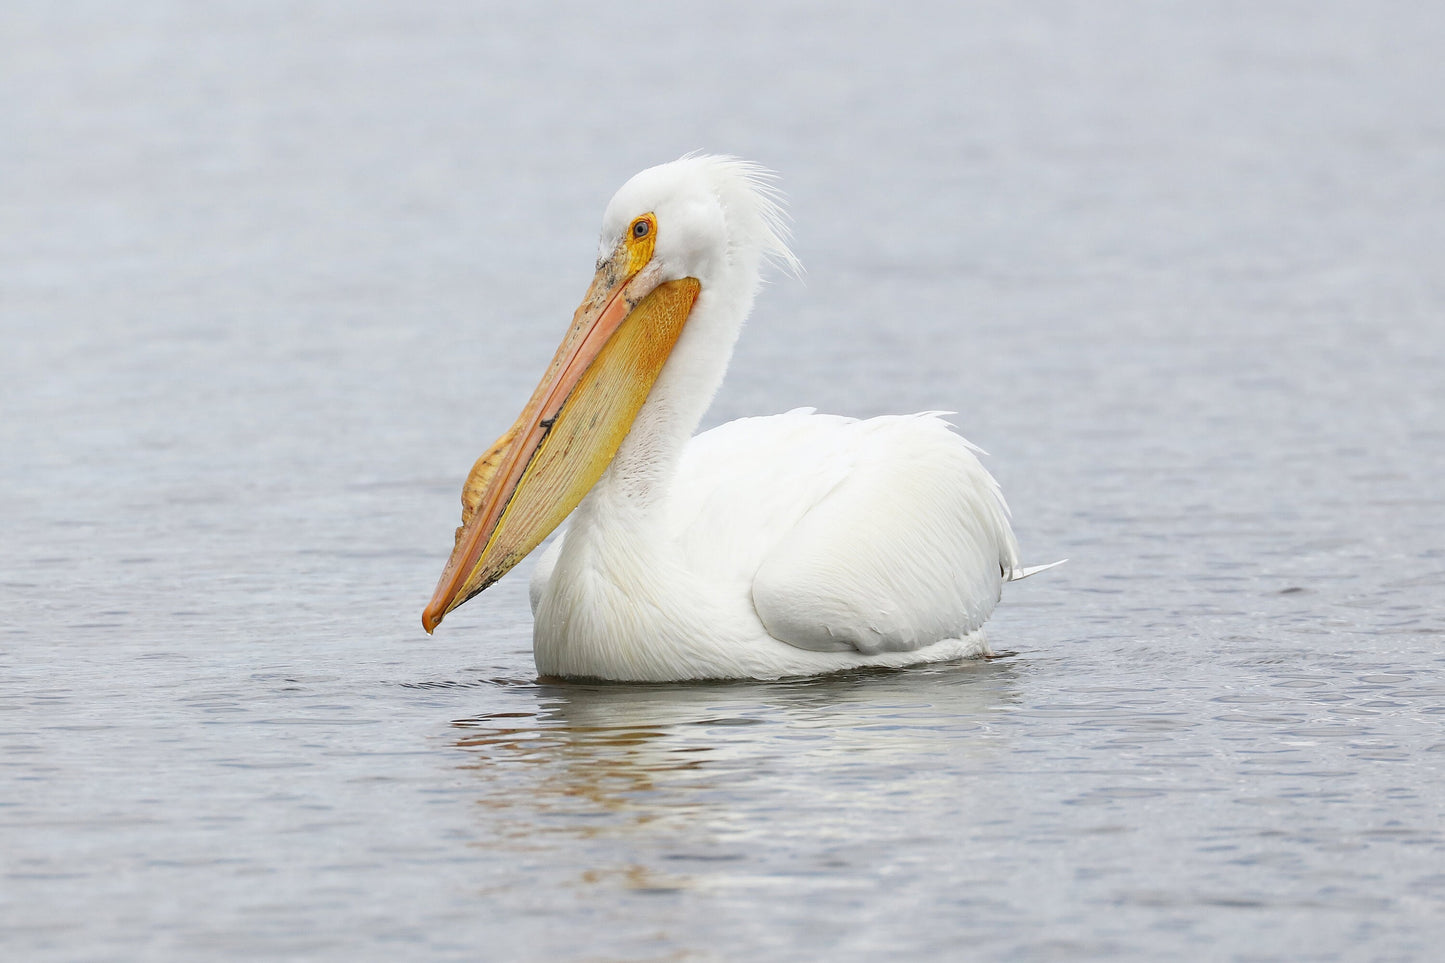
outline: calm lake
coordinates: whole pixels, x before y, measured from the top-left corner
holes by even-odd
[[[917,4],[893,10],[793,2],[613,6],[366,3],[10,4],[0,13],[0,953],[12,960],[246,959],[725,960],[1431,960],[1445,940],[1445,45],[1445,7],[1433,4]],[[784,683],[650,686],[541,684],[532,668],[526,565],[425,636],[418,620],[450,548],[467,468],[521,410],[591,278],[600,212],[631,173],[697,148],[746,156],[780,171],[807,276],[766,286],[707,424],[804,405],[851,415],[949,409],[1008,494],[1026,563],[1071,562],[1009,587],[989,629],[996,660]]]

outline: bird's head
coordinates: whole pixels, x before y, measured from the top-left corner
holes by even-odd
[[[795,273],[799,265],[788,247],[784,215],[773,185],[773,175],[763,167],[730,157],[696,155],[644,170],[631,178],[613,197],[604,214],[599,242],[599,270],[623,254],[640,268],[644,281],[663,282],[685,278],[697,279],[702,290],[738,286],[751,290],[757,286],[762,260],[769,257]]]
[[[429,633],[448,612],[499,579],[556,528],[595,483],[615,455],[701,298],[714,306],[707,317],[740,326],[758,286],[762,261],[768,257],[795,271],[798,263],[787,247],[783,215],[767,170],[735,158],[695,155],[640,172],[616,192],[604,215],[595,276],[550,366],[518,420],[475,464],[463,491],[463,524],[422,623]]]

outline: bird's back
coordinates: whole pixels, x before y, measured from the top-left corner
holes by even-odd
[[[945,638],[962,637],[982,626],[998,600],[1002,580],[1018,565],[1017,548],[997,484],[979,462],[974,449],[935,414],[851,419],[799,410],[780,415],[734,421],[692,439],[681,462],[669,516],[688,563],[716,579],[749,581],[753,605],[771,636],[797,647],[819,651],[855,651],[866,654],[919,649]]]

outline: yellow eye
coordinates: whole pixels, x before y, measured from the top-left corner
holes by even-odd
[[[656,222],[653,214],[647,213],[636,218],[629,226],[625,240],[628,259],[628,270],[630,274],[640,270],[651,260],[656,240]]]

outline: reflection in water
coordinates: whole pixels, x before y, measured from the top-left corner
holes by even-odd
[[[588,845],[593,853],[580,853],[573,885],[617,887],[633,891],[666,892],[695,886],[701,876],[714,879],[750,856],[748,835],[788,819],[836,820],[857,812],[886,813],[893,803],[877,797],[907,795],[914,805],[928,792],[957,794],[957,786],[929,784],[929,774],[945,765],[966,768],[969,755],[995,756],[999,739],[989,719],[1011,703],[1016,669],[1007,660],[776,684],[606,685],[541,685],[532,710],[493,712],[452,723],[462,733],[454,744],[470,755],[463,767],[486,779],[486,791],[477,801],[486,813],[486,847],[506,847],[516,853],[554,849],[560,839]]]

